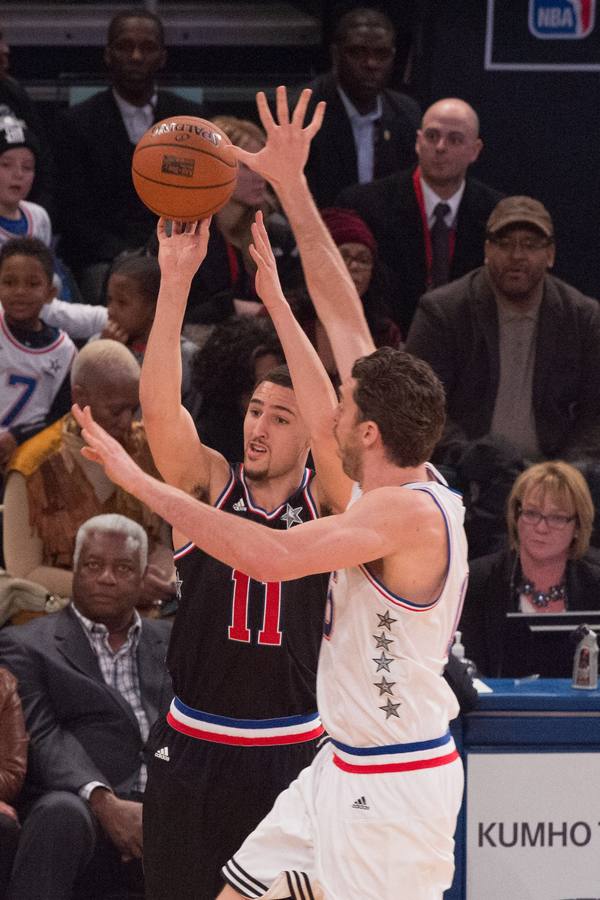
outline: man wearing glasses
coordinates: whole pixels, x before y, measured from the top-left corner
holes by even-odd
[[[554,227],[549,213],[541,203],[529,197],[513,196],[501,200],[488,218],[485,245],[485,264],[461,278],[422,297],[408,336],[406,350],[427,360],[446,387],[449,425],[436,454],[441,458],[449,441],[469,443],[485,436],[502,436],[524,460],[598,458],[600,454],[600,309],[598,303],[550,274],[555,255]]]

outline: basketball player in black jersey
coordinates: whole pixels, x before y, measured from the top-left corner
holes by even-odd
[[[149,776],[144,805],[144,865],[148,900],[210,900],[222,887],[220,868],[270,809],[276,797],[313,758],[322,729],[316,708],[316,671],[327,585],[326,575],[315,575],[281,583],[256,581],[199,550],[173,530],[180,599],[167,659],[176,694],[166,720],[159,721],[150,738]],[[209,223],[175,226],[169,236],[161,219],[158,226],[161,287],[142,372],[141,397],[144,421],[153,457],[165,481],[214,506],[269,528],[286,530],[326,512],[340,512],[347,504],[352,484],[343,472],[330,425],[336,405],[336,396],[314,350],[296,322],[280,290],[274,259],[259,268],[256,290],[272,313],[292,376],[284,369],[275,370],[255,387],[244,422],[244,464],[231,466],[219,453],[201,444],[190,416],[180,402],[181,376],[180,335],[190,282],[206,253]],[[305,467],[309,445],[315,462],[316,476]]]

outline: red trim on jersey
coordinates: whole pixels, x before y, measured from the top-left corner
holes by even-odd
[[[413,186],[420,214],[425,253],[426,265],[426,281],[428,289],[432,287],[431,283],[433,258],[430,228],[426,214],[424,197],[422,188],[420,167],[417,167],[413,174]],[[451,266],[455,250],[456,240],[456,227],[454,226],[449,231],[449,263]]]
[[[167,722],[173,729],[185,734],[190,737],[216,743],[239,746],[264,746],[287,745],[310,741],[319,738],[324,732],[324,727],[320,725],[310,731],[299,734],[295,734],[266,737],[237,737],[225,734],[208,731],[186,725],[176,720],[169,711],[167,715]]]
[[[64,341],[66,336],[64,332],[60,331],[57,340],[52,344],[44,348],[34,349],[28,347],[20,343],[10,332],[5,322],[5,315],[3,312],[0,316],[0,328],[9,342],[23,352],[33,355],[40,355],[54,350]]]
[[[454,749],[450,754],[432,759],[415,760],[410,762],[375,765],[357,765],[348,763],[343,760],[334,753],[333,758],[334,764],[339,768],[350,773],[367,774],[378,774],[383,773],[412,771],[437,767],[448,764],[459,757],[458,750]]]

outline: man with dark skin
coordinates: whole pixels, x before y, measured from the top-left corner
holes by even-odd
[[[170,687],[164,661],[170,627],[163,621],[141,619],[136,610],[147,562],[147,539],[142,527],[121,515],[104,515],[89,520],[78,531],[71,605],[55,615],[42,617],[26,625],[4,630],[0,642],[0,658],[17,678],[28,731],[31,739],[29,772],[23,796],[23,828],[7,897],[11,900],[71,900],[73,895],[90,900],[123,883],[126,862],[131,876],[141,885],[140,861],[142,853],[142,796],[147,776],[141,754],[151,725],[169,696]]]
[[[86,299],[97,302],[102,294],[104,280],[111,261],[122,251],[143,246],[154,229],[155,218],[137,197],[131,179],[131,159],[135,145],[150,126],[156,122],[174,115],[202,116],[204,112],[200,105],[156,86],[156,79],[167,59],[162,22],[158,16],[144,9],[122,11],[115,15],[109,25],[104,60],[110,76],[111,86],[70,109],[65,115],[57,132],[57,158],[61,164],[60,197],[61,231],[63,235],[62,253],[72,265]]]
[[[313,92],[308,112],[315,110],[318,101],[325,100],[327,105],[323,126],[313,142],[306,170],[310,188],[319,206],[331,206],[339,192],[346,187],[384,177],[413,164],[415,133],[421,116],[418,104],[411,98],[387,87],[391,76],[396,51],[394,26],[385,14],[373,9],[358,7],[341,16],[335,28],[331,48],[332,69],[318,77],[311,86]]]

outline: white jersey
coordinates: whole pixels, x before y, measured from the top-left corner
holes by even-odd
[[[326,730],[336,742],[356,748],[388,747],[435,741],[447,733],[449,721],[458,713],[458,702],[442,675],[448,652],[460,615],[468,577],[467,542],[463,527],[464,509],[460,496],[449,488],[432,466],[428,469],[439,481],[408,484],[404,488],[427,492],[444,516],[448,538],[448,567],[443,590],[431,604],[421,605],[394,594],[372,575],[367,565],[333,572],[330,578],[326,618],[318,668],[317,687],[318,705]]]
[[[30,348],[20,343],[12,334],[5,323],[4,314],[0,311],[0,427],[3,428],[44,421],[76,355],[76,349],[70,338],[63,331],[58,331],[56,339],[44,348]]]
[[[38,204],[24,200],[19,202],[19,207],[25,218],[27,224],[26,231],[18,234],[5,228],[0,225],[0,245],[15,237],[35,237],[41,240],[45,244],[50,248],[52,241],[52,229],[50,219],[45,208]]]

